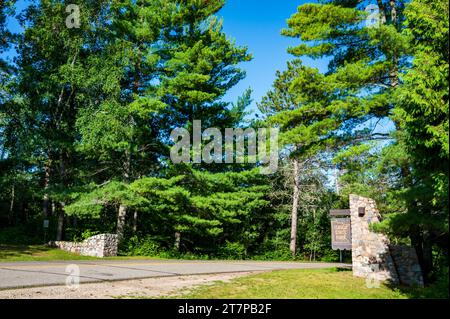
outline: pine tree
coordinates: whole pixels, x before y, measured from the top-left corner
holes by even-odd
[[[42,217],[47,220],[53,212],[59,215],[59,225],[63,223],[63,208],[66,198],[64,189],[71,186],[77,174],[77,158],[73,143],[76,139],[75,122],[78,111],[88,103],[85,97],[89,75],[84,72],[87,62],[90,47],[88,43],[93,40],[93,25],[100,19],[102,2],[93,3],[89,2],[80,3],[81,10],[85,13],[81,17],[80,28],[69,28],[66,23],[66,1],[42,1],[37,4],[32,4],[26,8],[21,20],[25,33],[19,38],[17,64],[18,70],[13,87],[17,96],[7,107],[9,121],[5,128],[5,136],[10,147],[11,156],[17,159],[24,170],[33,176],[31,183],[36,181],[41,189],[38,193],[42,196],[43,206]],[[57,237],[61,237],[63,227],[59,227]]]
[[[168,160],[169,137],[171,130],[177,127],[192,128],[193,120],[203,120],[203,126],[232,127],[240,121],[250,100],[248,91],[234,106],[220,101],[224,94],[244,76],[244,72],[237,68],[237,64],[250,58],[245,48],[236,47],[223,33],[221,23],[213,16],[223,5],[223,1],[173,1],[147,2],[119,1],[113,6],[110,32],[106,31],[104,52],[96,58],[98,74],[106,68],[111,76],[106,78],[95,78],[96,82],[112,89],[95,95],[106,100],[93,103],[78,116],[77,128],[82,135],[77,150],[96,163],[98,175],[90,180],[101,187],[93,191],[96,197],[112,180],[123,186],[124,204],[117,200],[104,202],[106,206],[116,205],[118,210],[117,230],[122,237],[129,208],[125,202],[133,193],[128,186],[150,178],[157,178],[162,184],[172,166]],[[92,196],[79,194],[79,200],[68,208],[71,214],[83,214],[88,206],[79,204]],[[181,214],[193,221],[198,220],[198,213],[185,207]],[[186,230],[181,221],[173,218],[174,230],[175,237],[179,237],[181,229]],[[190,168],[181,166],[175,169],[179,175],[191,174]],[[161,7],[165,7],[164,14],[157,13]],[[180,206],[173,211],[181,211],[184,206]],[[211,230],[198,228],[207,234]]]
[[[405,35],[410,39],[413,57],[413,64],[403,77],[404,85],[398,88],[397,101],[394,116],[403,133],[398,142],[407,152],[411,166],[412,182],[405,190],[402,197],[406,203],[406,212],[391,214],[381,227],[388,231],[401,236],[409,236],[417,252],[426,278],[429,282],[436,273],[431,273],[436,266],[442,267],[442,261],[433,257],[433,251],[448,263],[448,223],[449,135],[448,131],[449,125],[449,84],[448,80],[449,62],[449,5],[447,1],[414,0],[406,8]]]
[[[317,69],[305,67],[299,59],[287,63],[287,70],[283,72],[277,72],[277,77],[273,85],[273,89],[267,93],[259,105],[261,112],[268,116],[267,123],[280,127],[280,142],[286,149],[287,155],[290,159],[292,170],[292,186],[291,227],[290,250],[294,257],[297,251],[297,225],[300,202],[300,175],[306,165],[310,162],[318,162],[319,152],[323,154],[336,138],[334,131],[340,126],[340,120],[335,116],[333,111],[335,107],[333,100],[334,95],[330,85],[327,85],[324,75],[319,73]]]
[[[101,40],[99,44],[100,50],[91,55],[90,73],[94,75],[92,83],[97,90],[90,93],[89,106],[79,114],[75,125],[81,136],[77,144],[77,150],[95,163],[95,170],[86,181],[104,185],[112,181],[128,185],[139,177],[151,174],[157,170],[157,162],[163,146],[156,138],[159,134],[157,114],[165,105],[155,95],[157,88],[152,83],[159,80],[160,58],[157,53],[161,31],[171,12],[163,9],[163,14],[158,13],[161,7],[168,6],[165,2],[151,1],[113,1],[111,7],[107,8],[109,25],[97,31]],[[125,205],[126,196],[123,202],[117,201],[117,233],[122,239],[129,208]]]
[[[372,26],[366,23],[367,15],[359,2],[351,1],[327,1],[322,4],[307,4],[299,6],[298,10],[288,21],[288,28],[282,31],[283,35],[300,39],[301,43],[294,47],[289,47],[288,52],[297,57],[324,58],[330,59],[327,74],[321,74],[317,69],[304,66],[298,61],[289,62],[286,72],[279,73],[272,92],[263,100],[261,109],[270,115],[268,121],[280,126],[281,132],[281,141],[294,161],[321,153],[323,157],[328,153],[336,153],[337,149],[351,150],[370,140],[389,139],[389,132],[379,132],[376,127],[379,122],[388,119],[393,109],[393,93],[399,82],[399,74],[407,64],[406,54],[408,47],[405,39],[401,33],[401,23],[403,19],[403,1],[378,1],[379,18]],[[296,216],[298,196],[294,196],[292,210],[292,222],[291,251],[295,252]],[[299,193],[294,182],[293,193]],[[403,168],[404,174],[409,175],[408,168]]]

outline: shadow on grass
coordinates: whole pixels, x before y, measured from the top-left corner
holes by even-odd
[[[352,271],[352,266],[350,265],[348,266],[337,267],[335,268],[336,272],[347,272]]]
[[[390,284],[386,283],[386,287],[387,287],[393,291],[397,291],[405,296],[409,299],[449,299],[449,279],[448,275],[444,275],[438,280],[433,284],[422,287],[411,287],[399,285]],[[337,272],[347,272],[351,271],[351,267],[338,267],[333,269]]]
[[[449,280],[448,276],[444,276],[438,280],[434,283],[423,287],[413,287],[401,286],[389,285],[387,286],[393,290],[396,290],[407,296],[408,298],[413,299],[449,299]]]
[[[37,256],[44,255],[53,248],[47,246],[41,245],[0,245],[0,259],[8,260],[9,259],[18,259],[23,258],[29,256]]]

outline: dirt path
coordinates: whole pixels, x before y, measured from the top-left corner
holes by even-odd
[[[0,291],[0,299],[100,299],[123,298],[151,298],[168,297],[179,294],[183,291],[202,285],[212,284],[216,281],[228,281],[234,278],[245,276],[256,272],[240,272],[238,273],[230,273],[207,275],[196,275],[164,277],[107,282],[95,283],[81,283],[77,289],[71,289],[65,286],[53,286],[30,288],[7,290]]]

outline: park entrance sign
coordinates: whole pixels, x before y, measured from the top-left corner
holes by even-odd
[[[332,249],[340,251],[342,261],[342,250],[351,250],[352,256],[352,267],[353,275],[357,277],[364,277],[370,281],[388,281],[401,284],[423,286],[423,279],[416,252],[413,247],[405,246],[391,245],[388,237],[384,234],[374,232],[369,225],[380,222],[381,216],[373,199],[363,197],[356,195],[349,195],[349,209],[330,210],[331,227]]]
[[[340,256],[340,262],[342,262],[342,250],[352,250],[352,233],[351,228],[350,209],[339,209],[337,210],[330,210],[330,216],[332,217],[331,222],[331,227],[332,249],[335,250],[339,250]]]
[[[351,222],[350,218],[332,218],[331,221],[332,243],[332,250],[351,250],[352,246],[351,229]]]

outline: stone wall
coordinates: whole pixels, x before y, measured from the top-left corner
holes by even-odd
[[[385,234],[376,233],[370,230],[371,224],[380,222],[381,217],[378,211],[374,200],[356,195],[350,195],[350,206],[352,237],[352,261],[353,275],[359,277],[364,277],[379,281],[388,281],[395,284],[416,285],[423,285],[422,275],[415,251],[412,247],[400,246],[391,246],[388,238]]]
[[[49,244],[54,247],[73,253],[85,256],[90,256],[104,258],[102,257],[116,256],[118,247],[118,240],[117,235],[113,234],[101,234],[89,238],[80,243],[73,242],[59,241],[50,242]]]
[[[403,246],[398,246],[390,245],[390,252],[395,264],[400,283],[404,285],[413,286],[422,286],[424,285],[422,273],[416,252],[413,247]]]

